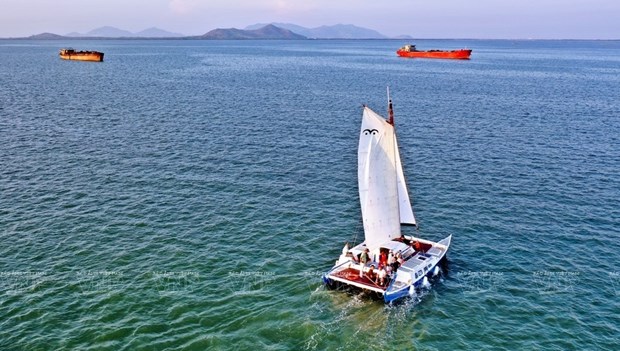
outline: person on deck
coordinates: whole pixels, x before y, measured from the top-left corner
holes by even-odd
[[[388,264],[387,263],[387,256],[385,252],[386,251],[381,251],[379,257],[379,264],[382,265]]]
[[[385,267],[386,275],[387,276],[386,278],[388,282],[392,279],[394,272],[394,271],[391,266],[389,266],[389,265]]]
[[[376,278],[376,274],[374,270],[375,266],[373,265],[371,265],[367,273],[367,277],[373,282],[375,282]]]
[[[422,247],[420,242],[418,241],[416,241],[412,243],[412,247],[413,247],[415,251],[421,251]]]
[[[363,277],[364,268],[368,262],[369,260],[369,251],[367,247],[360,255],[359,261],[360,261],[361,268],[360,269],[360,277]]]
[[[395,272],[404,262],[404,260],[401,253],[397,253],[396,260],[394,264],[393,269]]]
[[[392,250],[390,250],[387,260],[387,265],[392,266],[394,264],[395,260],[395,256]]]
[[[377,282],[380,286],[384,286],[386,282],[387,273],[384,266],[381,266],[378,273],[378,277]]]
[[[363,267],[364,266],[368,263],[369,259],[369,251],[367,247],[361,254],[360,257],[360,263]]]

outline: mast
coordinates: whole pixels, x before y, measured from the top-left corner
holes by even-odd
[[[394,133],[394,148],[396,165],[399,208],[400,218],[401,224],[417,226],[417,222],[414,215],[405,179],[397,142],[396,136]],[[390,94],[389,87],[387,87],[388,105],[388,118],[386,122],[394,128],[394,115],[392,101]]]
[[[390,95],[389,89],[389,85],[387,88],[388,104],[388,118],[387,123],[391,124],[390,125],[394,126],[394,118],[392,102]]]

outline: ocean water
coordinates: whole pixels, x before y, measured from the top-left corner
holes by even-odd
[[[620,41],[417,41],[420,49],[469,47],[474,50],[470,61],[400,59],[394,53],[401,41],[32,41],[0,40],[0,350],[556,350],[615,350],[620,340],[620,86]],[[401,152],[421,236],[435,240],[453,234],[448,269],[432,288],[402,303],[390,306],[359,296],[324,289],[319,276],[332,266],[345,242],[363,238],[357,190],[356,151],[363,103],[383,114],[386,109],[386,85],[391,91]],[[56,53],[65,46],[106,52],[104,63],[62,61]]]

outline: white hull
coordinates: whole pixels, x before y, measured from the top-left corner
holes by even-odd
[[[387,284],[381,285],[367,276],[370,265],[378,266],[378,262],[373,260],[362,267],[355,258],[365,249],[365,244],[363,243],[342,254],[336,264],[323,278],[324,282],[329,286],[353,287],[375,293],[382,297],[385,302],[391,302],[410,295],[414,287],[422,285],[424,278],[434,275],[435,269],[446,255],[451,242],[451,235],[438,242],[434,242],[414,237],[404,237],[405,241],[419,242],[424,246],[423,250],[416,251],[411,247],[398,240],[386,243],[380,249],[392,249],[404,254],[405,262],[387,280]],[[371,256],[378,256],[377,252]]]

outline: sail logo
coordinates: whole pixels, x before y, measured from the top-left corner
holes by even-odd
[[[376,129],[365,129],[364,131],[363,129],[363,134],[366,135],[374,135],[378,134],[378,130]]]

